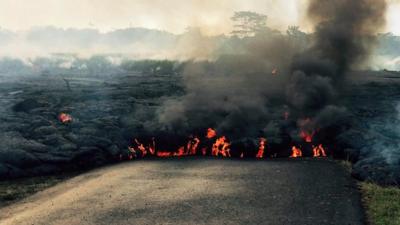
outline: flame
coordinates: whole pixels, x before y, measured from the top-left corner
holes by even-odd
[[[162,158],[171,157],[178,157],[200,155],[204,156],[209,154],[216,157],[231,157],[231,144],[226,136],[217,137],[215,129],[209,128],[204,139],[210,139],[216,137],[212,143],[206,141],[204,145],[200,145],[203,139],[195,136],[189,136],[188,141],[176,150],[174,151],[163,151],[156,149],[156,142],[154,136],[150,142],[144,144],[137,139],[133,139],[132,144],[128,146],[129,154],[129,159],[139,158],[143,158],[147,156],[154,156]],[[261,159],[265,157],[265,153],[267,142],[267,138],[260,138],[259,141],[258,150],[255,158]],[[312,146],[313,150],[313,157],[326,157],[326,151],[322,144],[317,145],[319,146]],[[293,144],[290,157],[291,158],[303,157],[302,149]],[[315,132],[309,133],[305,131],[301,131],[301,135],[306,142],[312,142],[312,138]],[[241,158],[247,157],[246,152],[242,150],[238,156]],[[122,157],[120,154],[120,158],[122,161]]]
[[[156,156],[162,158],[170,157],[174,156],[174,153],[173,152],[169,152],[157,151]]]
[[[258,154],[257,152],[256,158],[259,158],[260,159],[264,157],[264,153],[265,145],[267,140],[264,138],[260,138],[259,147]]]
[[[310,133],[311,132],[303,131],[303,129],[300,133],[300,136],[305,142],[310,143],[312,142],[313,138],[313,137],[315,133],[314,131]]]
[[[194,139],[189,141],[188,144],[187,149],[188,147],[189,153],[189,155],[196,155],[197,153],[197,149],[200,142],[200,139],[196,137]]]
[[[290,157],[293,158],[302,157],[302,153],[301,149],[295,146],[293,146],[292,149],[292,153]]]
[[[212,156],[217,156],[230,157],[230,144],[227,140],[225,136],[221,136],[223,137],[217,138],[217,139],[213,145],[212,148]]]
[[[319,145],[315,147],[313,147],[313,157],[324,157],[328,156],[326,154],[326,152],[322,144]]]
[[[300,135],[300,136],[305,142],[310,143],[313,141],[313,136],[315,135],[315,131],[313,129],[311,132],[309,128],[311,123],[312,122],[310,118],[305,118],[307,119],[300,120],[299,123],[301,128]],[[308,130],[307,128],[308,126]]]
[[[72,122],[72,116],[66,113],[60,113],[58,117],[58,118],[60,122],[66,124],[64,123],[68,123]]]
[[[209,139],[211,139],[215,137],[216,137],[217,134],[215,130],[211,128],[208,128],[206,137]]]

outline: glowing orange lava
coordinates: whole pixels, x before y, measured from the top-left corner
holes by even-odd
[[[292,149],[292,153],[290,157],[293,158],[302,157],[302,153],[301,149],[295,146],[293,146]]]
[[[301,131],[300,134],[300,136],[305,142],[310,143],[312,142],[313,138],[313,137],[315,133],[314,131],[310,133],[310,132],[305,131]]]
[[[72,122],[72,116],[66,113],[60,113],[58,117],[58,118],[60,122],[66,124],[64,123],[68,123]]]
[[[130,159],[143,158],[149,156],[164,158],[169,157],[179,157],[201,155],[205,156],[210,155],[216,157],[231,158],[231,144],[226,136],[217,137],[217,133],[213,128],[209,128],[206,134],[203,138],[192,135],[189,136],[185,144],[182,145],[174,151],[168,151],[156,149],[156,141],[154,137],[150,141],[143,143],[137,139],[133,139],[132,143],[128,147],[129,153],[128,158]],[[257,152],[253,157],[260,159],[262,159],[266,157],[265,151],[267,150],[267,138],[260,138],[259,140]],[[322,144],[316,146],[312,144],[313,153],[313,157],[327,157],[326,151]],[[304,157],[301,147],[294,145],[291,150],[290,158]],[[301,131],[300,136],[308,143],[312,142],[314,132],[308,133],[305,131]],[[249,156],[245,149],[235,149],[235,153],[238,153],[237,157],[242,158]],[[122,154],[120,158],[122,161]]]
[[[267,140],[264,138],[260,138],[258,153],[257,152],[256,158],[259,158],[260,159],[264,157],[264,153],[265,145]]]
[[[217,134],[215,130],[211,128],[208,128],[206,137],[209,139],[216,137]]]
[[[213,145],[212,148],[212,156],[219,156],[226,157],[230,157],[230,144],[227,140],[225,136],[221,136],[223,137],[217,138],[217,139]]]
[[[317,146],[313,146],[313,157],[324,157],[328,156],[326,154],[326,152],[322,144],[321,144]]]

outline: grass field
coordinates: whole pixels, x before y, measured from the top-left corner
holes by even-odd
[[[363,197],[364,205],[369,223],[372,225],[400,225],[400,188],[392,187],[382,187],[375,184],[369,183],[361,183],[360,187],[361,187]]]

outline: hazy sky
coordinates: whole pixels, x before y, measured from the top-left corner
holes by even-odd
[[[234,11],[249,10],[269,15],[269,26],[280,29],[285,29],[289,25],[300,25],[304,30],[308,29],[303,17],[306,0],[31,0],[0,0],[0,27],[13,30],[25,30],[35,26],[41,26],[52,25],[65,28],[71,27],[78,28],[85,28],[90,27],[105,31],[132,26],[136,26],[166,30],[176,33],[181,33],[187,26],[198,26],[203,27],[205,32],[209,34],[228,33],[231,29],[230,18]],[[400,3],[396,0],[391,0],[388,16],[388,30],[400,35]]]

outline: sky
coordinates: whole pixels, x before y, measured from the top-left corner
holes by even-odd
[[[290,25],[297,25],[306,31],[310,31],[304,19],[305,4],[307,0],[179,0],[33,0],[0,0],[0,28],[16,31],[29,29],[33,27],[50,25],[63,28],[95,28],[103,32],[128,27],[143,27],[164,30],[175,33],[180,33],[190,26],[202,27],[204,33],[212,35],[230,32],[231,28],[230,18],[234,11],[253,11],[269,15],[268,25],[276,29],[284,30]],[[387,18],[388,24],[386,31],[400,35],[400,0],[390,0]]]

